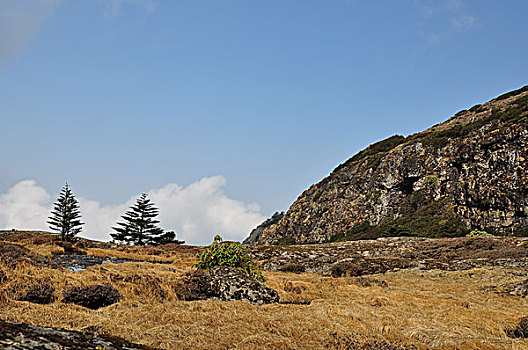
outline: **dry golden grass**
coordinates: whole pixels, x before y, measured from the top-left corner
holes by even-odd
[[[318,349],[326,347],[345,348],[347,343],[336,341],[336,337],[355,338],[367,342],[373,339],[384,339],[395,344],[414,344],[417,348],[460,349],[528,349],[528,340],[508,338],[503,331],[504,327],[515,325],[520,317],[528,314],[528,305],[523,298],[491,292],[486,287],[521,279],[514,271],[498,268],[483,268],[455,272],[402,270],[372,277],[388,282],[388,288],[357,286],[351,278],[336,278],[306,273],[301,274],[266,272],[269,286],[279,291],[282,301],[298,302],[311,301],[310,305],[280,304],[257,306],[244,302],[224,302],[213,300],[187,302],[178,300],[172,287],[192,266],[194,253],[176,250],[156,255],[142,253],[140,248],[124,251],[87,248],[88,255],[101,255],[140,260],[172,261],[172,264],[155,264],[147,262],[133,262],[95,266],[85,271],[77,272],[40,267],[24,263],[12,268],[0,266],[9,278],[2,286],[3,291],[17,281],[49,280],[55,286],[57,301],[46,305],[8,299],[4,292],[0,293],[0,318],[10,321],[21,321],[36,325],[60,327],[77,330],[89,330],[121,337],[131,341],[163,349]],[[61,291],[65,286],[94,284],[104,282],[112,283],[120,292],[123,299],[118,303],[95,311],[61,301]],[[57,248],[52,245],[28,247],[34,252],[46,255]]]

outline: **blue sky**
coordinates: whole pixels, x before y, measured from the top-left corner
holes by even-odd
[[[277,211],[286,210],[302,191],[329,174],[332,169],[369,144],[397,133],[408,135],[441,122],[458,111],[528,84],[527,1],[416,0],[412,1],[314,0],[293,1],[211,0],[0,0],[0,118],[3,127],[0,147],[0,227],[45,228],[42,218],[66,180],[77,196],[99,209],[86,215],[93,222],[104,212],[115,211],[109,222],[139,194],[147,191],[161,202],[162,223],[191,243],[207,243],[221,229],[231,239],[244,238],[255,223]],[[106,222],[84,229],[84,235],[104,239]],[[38,208],[32,206],[31,196],[35,196]]]

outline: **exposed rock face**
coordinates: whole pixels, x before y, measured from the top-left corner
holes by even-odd
[[[79,332],[61,329],[34,326],[23,323],[13,323],[0,321],[0,348],[10,350],[37,349],[64,350],[67,349],[95,349],[118,350],[129,350],[152,349],[148,347],[131,343],[119,338],[92,334],[85,332]]]
[[[267,304],[279,301],[279,297],[278,292],[244,273],[236,268],[224,266],[216,266],[207,271],[197,270],[191,274],[189,274],[183,282],[175,286],[175,293],[183,300],[199,300],[211,298],[217,298],[221,300],[228,301],[238,300],[250,302],[257,305]]]
[[[212,294],[225,301],[236,300],[248,301],[257,305],[273,303],[279,301],[279,294],[273,289],[264,285],[264,284],[249,276],[243,272],[235,268],[224,266],[217,266],[208,271],[211,279],[211,286]]]
[[[447,121],[420,133],[406,137],[395,136],[372,145],[335,169],[329,176],[302,193],[280,221],[265,228],[257,237],[257,244],[272,244],[285,237],[293,238],[297,242],[322,242],[341,237],[364,234],[362,238],[373,237],[368,228],[375,224],[378,232],[384,230],[395,235],[407,233],[429,236],[447,235],[454,236],[463,235],[470,229],[510,235],[528,234],[528,86],[458,113]]]
[[[254,245],[249,248],[251,256],[266,270],[273,271],[298,272],[300,270],[310,273],[330,274],[335,277],[352,277],[383,273],[405,269],[422,270],[436,269],[450,271],[466,270],[486,266],[500,267],[522,271],[521,275],[525,276],[524,271],[528,271],[528,237],[478,237],[444,238],[434,239],[418,237],[389,237],[372,240],[361,240],[342,242],[288,246]],[[527,295],[528,280],[514,284],[501,287],[496,290],[522,296]],[[290,266],[296,266],[295,270],[291,271]]]
[[[284,217],[285,213],[284,212],[278,213],[280,212],[275,212],[272,216],[272,217],[266,220],[261,224],[251,231],[250,235],[243,241],[243,244],[254,244],[258,242],[263,231],[267,228],[273,225],[274,225]]]

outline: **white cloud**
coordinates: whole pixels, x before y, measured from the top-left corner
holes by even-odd
[[[420,18],[420,23],[424,37],[428,46],[436,46],[441,43],[448,40],[455,35],[472,29],[477,23],[477,19],[475,16],[465,13],[462,0],[414,0],[414,4],[418,11]]]
[[[147,13],[151,13],[155,11],[157,5],[156,1],[152,0],[101,0],[104,5],[104,14],[107,16],[116,16],[121,13],[122,9],[125,5],[131,5],[143,8]]]
[[[53,14],[60,0],[0,0],[0,64],[7,62],[17,54],[35,35],[44,21]]]
[[[452,30],[457,31],[464,31],[469,29],[475,25],[476,23],[476,18],[473,16],[465,15],[458,18],[452,20]]]
[[[149,197],[160,210],[160,224],[164,229],[176,231],[178,239],[184,240],[190,244],[209,244],[216,233],[220,233],[226,240],[243,240],[251,230],[265,219],[259,212],[259,206],[253,203],[248,204],[229,198],[224,191],[226,180],[223,176],[216,176],[202,179],[186,187],[175,184],[168,184],[161,188],[152,190],[148,192]],[[0,228],[15,229],[48,230],[46,222],[54,200],[43,188],[37,185],[34,180],[20,182],[14,186],[5,194],[0,195]],[[140,194],[131,197],[125,204],[101,206],[99,202],[78,197],[81,209],[82,219],[85,223],[81,236],[100,240],[110,240],[111,229]]]
[[[46,218],[49,212],[49,208],[48,204],[51,198],[44,188],[37,186],[34,180],[28,180],[20,182],[14,186],[5,194],[0,195],[0,225],[9,229],[13,228],[26,229],[41,229],[45,227]]]

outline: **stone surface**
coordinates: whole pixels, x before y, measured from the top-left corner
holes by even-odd
[[[313,273],[332,274],[336,277],[345,276],[358,276],[376,274],[405,269],[428,270],[433,269],[450,270],[464,270],[484,266],[498,266],[528,271],[528,238],[522,237],[479,237],[443,238],[391,237],[372,240],[365,240],[317,244],[286,246],[269,246],[253,245],[248,247],[248,251],[264,270],[277,271],[288,271],[289,266],[296,266],[296,272],[303,271]]]
[[[90,267],[95,265],[99,265],[105,263],[113,263],[118,264],[133,261],[133,260],[114,258],[116,257],[105,257],[91,256],[75,254],[56,254],[52,256],[52,261],[56,264],[63,267],[68,268],[74,271],[79,271],[84,270]]]
[[[211,286],[212,294],[225,301],[236,300],[247,301],[258,305],[267,304],[280,301],[277,291],[267,286],[239,270],[235,268],[224,266],[218,266],[208,270],[211,281]]]
[[[372,145],[336,168],[328,177],[304,191],[279,221],[264,228],[260,233],[249,238],[259,244],[273,244],[285,237],[291,238],[298,243],[323,242],[355,232],[360,224],[367,222],[398,235],[410,227],[414,233],[431,236],[440,235],[461,235],[465,229],[493,231],[503,234],[528,234],[528,86],[485,103],[458,113],[447,121],[420,133],[406,137],[396,136]],[[389,224],[402,224],[393,227]]]
[[[15,323],[0,321],[0,348],[7,350],[22,350],[31,349],[54,350],[72,350],[91,349],[120,350],[129,350],[152,349],[148,347],[128,342],[120,338],[97,335],[85,332],[78,332],[69,330],[34,326],[23,323]]]
[[[182,282],[174,286],[174,290],[180,299],[189,301],[194,300],[199,300],[211,298],[215,298],[226,301],[240,300],[249,302],[258,305],[268,304],[279,301],[279,295],[276,291],[244,273],[236,268],[224,266],[216,266],[207,271],[201,270],[197,270],[187,275]]]

